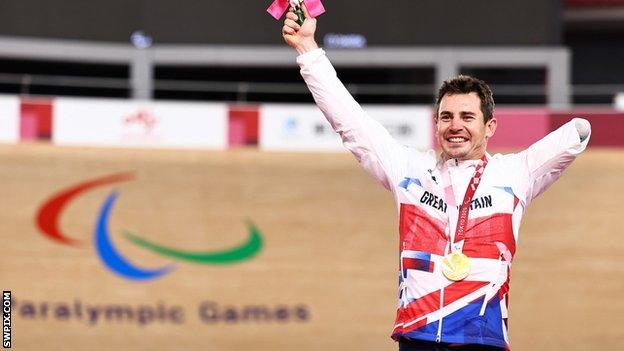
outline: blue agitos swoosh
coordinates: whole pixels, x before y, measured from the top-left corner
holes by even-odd
[[[103,264],[115,273],[127,279],[140,281],[154,279],[168,273],[174,269],[173,265],[166,266],[162,268],[154,269],[141,268],[133,264],[119,254],[110,239],[108,228],[108,219],[112,208],[118,195],[114,190],[108,196],[101,209],[95,228],[96,232],[94,236],[95,245],[97,253]]]

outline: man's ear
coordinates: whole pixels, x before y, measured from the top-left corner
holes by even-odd
[[[486,124],[486,130],[485,135],[486,139],[490,139],[494,134],[496,130],[497,126],[497,119],[494,117],[493,116]]]

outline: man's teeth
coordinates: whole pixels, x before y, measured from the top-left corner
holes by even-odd
[[[456,138],[451,138],[447,139],[451,142],[456,143],[464,142],[466,139],[460,137],[454,137]]]

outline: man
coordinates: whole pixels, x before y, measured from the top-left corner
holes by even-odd
[[[445,81],[437,97],[435,122],[437,139],[443,151],[437,157],[433,150],[422,152],[398,144],[383,127],[366,114],[343,86],[322,49],[315,42],[316,19],[311,18],[303,5],[306,19],[301,26],[296,23],[297,17],[291,10],[287,15],[282,31],[284,41],[298,52],[297,61],[301,68],[301,73],[317,104],[342,140],[345,147],[353,153],[365,170],[393,193],[399,211],[400,259],[399,299],[396,321],[392,335],[399,343],[399,350],[501,350],[510,348],[507,335],[507,301],[511,263],[515,252],[521,218],[528,204],[556,180],[588,143],[590,132],[589,121],[576,118],[520,153],[492,156],[486,152],[487,143],[496,131],[497,121],[494,115],[494,103],[490,89],[485,83],[472,77],[461,76]]]

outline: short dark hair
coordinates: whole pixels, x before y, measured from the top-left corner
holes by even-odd
[[[484,122],[488,122],[493,117],[495,104],[494,103],[492,91],[488,85],[483,81],[474,77],[466,75],[459,75],[445,81],[439,89],[435,106],[437,118],[441,100],[445,95],[468,94],[473,92],[477,94],[481,102],[481,110],[484,116]]]

